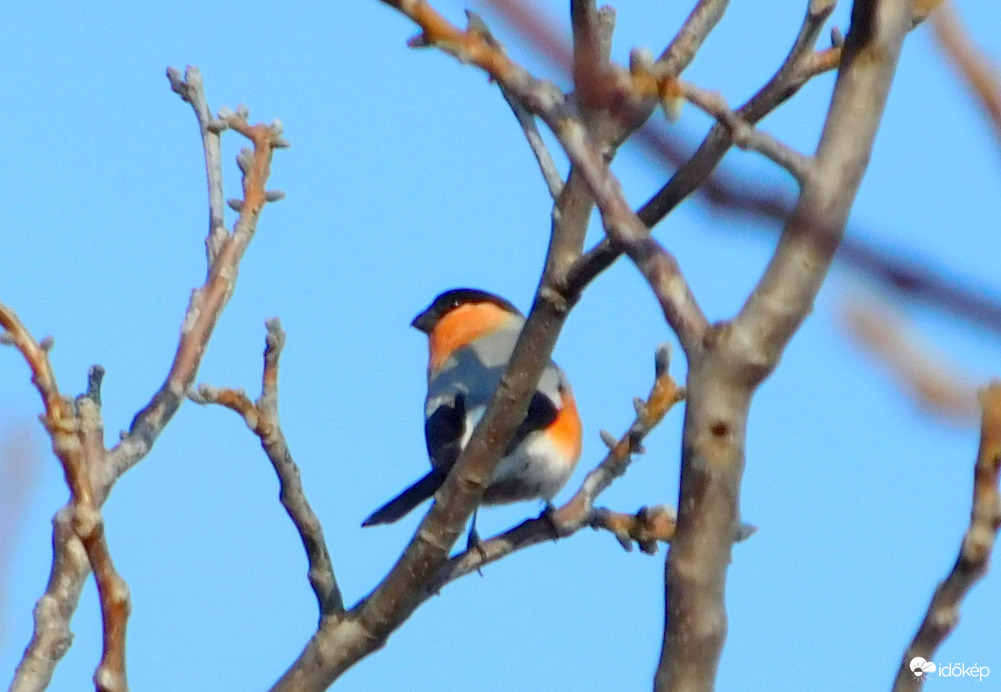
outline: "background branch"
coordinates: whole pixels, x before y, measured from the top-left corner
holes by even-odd
[[[892,313],[887,307],[853,300],[843,310],[843,323],[854,340],[892,374],[904,392],[922,409],[962,422],[969,421],[975,414],[975,389],[954,367],[950,367],[944,354],[931,352],[917,343],[900,315]]]
[[[1001,146],[1001,82],[998,77],[996,68],[991,61],[968,36],[952,3],[942,3],[941,7],[935,12],[932,24],[938,41],[954,67],[963,76],[965,84],[973,92],[990,121],[996,138]]]

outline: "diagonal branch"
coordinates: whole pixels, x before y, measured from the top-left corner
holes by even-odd
[[[920,658],[919,666],[934,655],[938,648],[958,624],[960,607],[968,591],[985,575],[1001,522],[1001,493],[999,489],[999,476],[1001,472],[1001,381],[995,380],[980,392],[982,415],[980,444],[974,472],[974,484],[970,526],[963,538],[959,555],[950,573],[936,588],[924,620],[904,654],[893,688],[895,692],[917,691],[922,688],[923,678],[915,673],[911,663]]]
[[[859,301],[852,301],[843,308],[842,320],[847,330],[857,343],[894,377],[898,386],[919,408],[959,423],[966,423],[974,419],[976,411],[975,389],[955,367],[951,367],[944,355],[922,347],[913,336],[904,320],[888,308],[874,303],[865,304]]]
[[[802,66],[809,57],[824,24],[833,10],[834,2],[810,2],[798,34],[787,56],[769,81],[750,99],[735,111],[735,115],[751,127],[793,95],[817,72],[804,70]],[[691,157],[679,161],[680,166],[669,182],[637,211],[637,215],[648,228],[652,228],[691,193],[708,180],[733,143],[730,131],[724,124],[717,122]],[[570,281],[572,290],[580,291],[599,274],[610,266],[623,252],[607,238],[586,254],[572,271]],[[664,151],[664,141],[649,128],[640,132],[653,151]],[[832,69],[838,65],[836,61],[826,69]]]
[[[563,189],[563,181],[558,169],[539,132],[533,116],[515,99],[511,98],[505,90],[501,88],[501,93],[514,114],[538,163],[540,170],[551,196],[556,201]]]
[[[164,383],[149,402],[135,417],[128,432],[108,455],[108,476],[105,481],[109,488],[117,478],[145,456],[162,429],[174,414],[193,383],[208,341],[221,314],[234,290],[240,261],[254,235],[260,214],[265,204],[275,198],[275,194],[265,191],[273,150],[289,145],[282,137],[281,125],[277,121],[271,125],[249,125],[245,109],[235,114],[225,111],[220,112],[220,121],[250,139],[254,148],[252,152],[245,150],[238,159],[242,169],[244,198],[240,203],[240,212],[232,233],[227,233],[214,253],[210,250],[211,263],[205,284],[194,290],[182,324],[181,337],[175,357]],[[200,79],[188,83],[188,101],[203,101],[204,94],[197,98],[190,93],[200,88]],[[168,74],[173,85],[178,78],[177,72],[171,68]]]
[[[278,477],[280,485],[280,500],[296,528],[304,545],[308,562],[308,577],[318,603],[320,617],[344,613],[344,604],[335,576],[320,522],[306,499],[298,468],[292,457],[280,426],[278,414],[278,361],[285,342],[285,335],[278,318],[266,321],[267,332],[261,396],[254,404],[243,391],[224,388],[218,389],[205,384],[199,385],[197,392],[189,395],[196,402],[202,404],[215,403],[230,409],[241,415],[249,428],[257,435]]]
[[[964,29],[956,11],[951,3],[943,3],[941,7],[935,12],[932,23],[939,43],[953,65],[962,75],[968,88],[974,93],[991,122],[995,136],[1001,145],[1001,80],[998,76],[996,68],[980,48],[973,43]]]
[[[593,507],[595,500],[617,478],[623,475],[631,462],[633,455],[642,452],[642,441],[660,422],[670,409],[684,398],[684,388],[677,385],[668,370],[669,350],[665,344],[658,349],[655,361],[656,378],[647,400],[636,400],[637,418],[617,441],[605,432],[602,437],[610,443],[608,454],[586,477],[580,488],[566,504],[548,514],[529,520],[450,559],[427,588],[426,597],[438,592],[445,585],[511,553],[556,538],[567,537],[588,526],[610,529],[623,541],[622,535],[644,536],[650,533],[669,539],[660,513],[650,513],[640,517],[634,514],[631,523],[621,515]]]

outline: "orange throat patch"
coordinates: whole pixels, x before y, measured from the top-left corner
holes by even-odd
[[[460,306],[451,311],[439,320],[429,335],[429,373],[438,370],[456,350],[466,346],[474,340],[490,334],[510,323],[515,316],[493,303],[474,303]]]

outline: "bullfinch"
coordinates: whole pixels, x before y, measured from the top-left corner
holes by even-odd
[[[504,373],[525,320],[523,314],[507,300],[486,291],[462,288],[443,292],[412,321],[412,326],[428,335],[429,358],[427,370],[428,388],[425,404],[425,439],[432,468],[427,474],[371,514],[361,525],[367,526],[396,522],[432,495],[440,488],[486,409]],[[549,502],[568,480],[581,454],[582,427],[569,383],[561,369],[551,361],[544,370],[529,405],[528,411],[493,474],[481,500],[485,505],[539,499]],[[477,542],[474,513],[469,545]]]

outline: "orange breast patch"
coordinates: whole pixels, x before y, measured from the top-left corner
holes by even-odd
[[[573,395],[568,388],[561,387],[560,392],[563,404],[559,414],[549,428],[550,438],[565,455],[575,464],[581,454],[582,440],[582,426]]]

